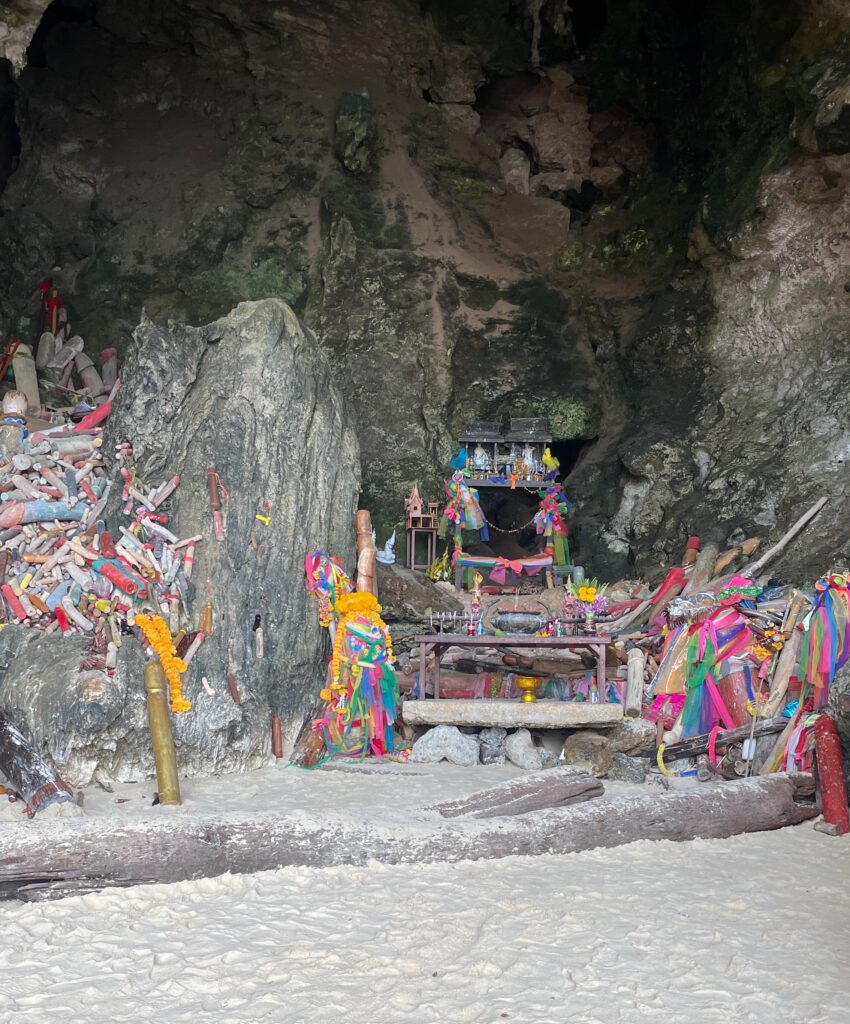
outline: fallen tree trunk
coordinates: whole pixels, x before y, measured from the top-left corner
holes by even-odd
[[[4,714],[0,711],[0,771],[24,799],[26,813],[30,818],[49,804],[73,800],[73,792],[47,760],[37,752],[18,729],[10,723]]]
[[[249,873],[292,865],[314,866],[366,865],[371,859],[390,864],[492,859],[509,856],[576,852],[597,847],[614,847],[641,839],[684,841],[695,838],[724,838],[741,833],[778,829],[816,816],[815,807],[799,805],[794,798],[811,776],[774,775],[682,790],[610,796],[565,808],[531,812],[521,817],[487,821],[418,821],[415,841],[392,826],[320,821],[302,816],[245,816],[241,818],[202,818],[164,811],[153,820],[114,823],[100,818],[45,822],[37,828],[1,827],[0,888],[8,891],[16,881],[22,886],[44,878],[46,865],[54,882],[64,874],[79,880],[103,881],[136,879],[169,882],[233,873]]]
[[[710,734],[704,733],[676,742],[665,747],[663,756],[665,761],[693,757],[708,751]],[[737,728],[718,732],[716,739],[716,748],[721,749],[750,737],[752,725],[748,724]],[[781,717],[756,721],[753,736],[758,737],[781,732],[785,728],[787,720]]]
[[[514,816],[545,808],[560,807],[601,796],[604,792],[604,787],[598,779],[579,769],[568,765],[529,773],[458,800],[438,804],[430,808],[445,817],[487,818],[497,816]]]

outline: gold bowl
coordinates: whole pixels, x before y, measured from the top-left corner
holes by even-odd
[[[522,691],[521,701],[526,702],[534,702],[537,700],[536,691],[540,688],[542,681],[541,677],[521,676],[516,676],[515,681],[516,687]]]

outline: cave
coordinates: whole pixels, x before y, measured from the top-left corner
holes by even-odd
[[[547,414],[558,439],[575,506],[574,542],[603,573],[640,573],[674,558],[683,539],[706,524],[727,535],[775,530],[816,490],[845,496],[839,467],[847,417],[826,395],[839,394],[846,370],[840,212],[845,197],[846,120],[838,66],[842,19],[801,3],[746,8],[730,3],[502,3],[399,3],[389,11],[385,39],[363,39],[357,58],[339,65],[320,55],[329,40],[364,31],[330,1],[311,15],[303,3],[197,10],[177,4],[54,0],[13,25],[0,75],[0,243],[7,272],[0,286],[0,319],[5,337],[32,337],[37,283],[49,273],[66,292],[74,326],[91,350],[125,349],[141,314],[198,325],[217,319],[242,300],[280,297],[316,332],[360,421],[364,497],[383,536],[401,524],[401,500],[413,481],[435,494],[464,415]],[[356,167],[339,152],[341,98],[366,91],[378,142]],[[804,559],[839,554],[845,541],[828,528]],[[792,245],[777,241],[794,224]],[[794,256],[812,245],[809,262]]]

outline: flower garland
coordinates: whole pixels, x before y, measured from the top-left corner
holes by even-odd
[[[170,705],[172,713],[181,713],[191,711],[192,704],[183,697],[181,675],[189,667],[176,654],[170,631],[166,622],[160,615],[137,615],[135,621],[144,634],[147,641],[158,656],[169,683]]]
[[[389,664],[394,664],[391,635],[387,626],[380,616],[381,607],[374,595],[368,592],[353,592],[338,596],[336,610],[339,618],[331,663],[332,684],[330,690],[342,690],[346,687],[341,682],[341,668],[343,655],[344,635],[347,627],[355,622],[358,618],[366,620],[383,635]],[[326,687],[319,695],[327,701],[332,695]],[[328,693],[327,698],[321,695]]]

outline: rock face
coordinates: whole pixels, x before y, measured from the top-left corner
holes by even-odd
[[[836,511],[846,500],[847,293],[848,97],[846,56],[850,8],[840,3],[682,5],[671,0],[612,0],[593,15],[556,4],[374,0],[367,15],[345,0],[310,7],[244,0],[54,3],[32,36],[44,0],[16,0],[0,7],[0,42],[21,73],[0,75],[0,241],[0,327],[7,337],[32,337],[36,283],[51,267],[89,351],[127,343],[143,306],[154,318],[206,324],[245,299],[282,298],[317,332],[357,419],[363,459],[363,499],[382,538],[400,522],[403,497],[415,481],[433,498],[456,436],[467,419],[547,415],[570,477],[572,547],[583,563],[602,577],[651,572],[678,561],[687,535],[741,530],[770,542],[821,492],[832,500],[816,526],[773,569],[799,580],[848,555]]]
[[[70,639],[10,626],[0,634],[0,657],[6,667],[0,686],[0,700],[7,716],[41,752],[51,758],[63,778],[74,787],[90,784],[95,773],[122,781],[141,782],[154,774],[143,677],[145,659],[141,647],[132,636],[124,638],[115,675],[78,668],[84,655],[85,639],[76,637]],[[190,673],[186,691],[193,694],[194,707],[190,713],[171,716],[180,776],[250,770],[267,764],[270,755],[269,704],[260,693],[246,689],[240,706],[235,705],[223,680],[214,686],[214,695],[205,694],[197,677]]]
[[[303,563],[306,552],[317,548],[339,554],[350,566],[353,558],[353,522],[359,478],[358,449],[354,427],[316,340],[282,301],[243,303],[228,316],[203,328],[141,323],[123,375],[126,381],[109,424],[110,443],[125,437],[133,440],[137,467],[142,479],[167,479],[176,473],[182,478],[173,502],[173,521],[180,536],[201,535],[192,579],[195,613],[206,600],[214,602],[214,634],[202,647],[191,670],[188,691],[197,725],[197,743],[203,746],[207,715],[221,719],[223,700],[229,720],[240,713],[228,705],[227,673],[234,673],[240,694],[267,703],[287,726],[299,725],[306,705],[322,683],[327,642],[313,601],[305,591]],[[225,540],[215,541],[206,476],[208,468],[216,469],[230,497],[225,503]],[[259,615],[264,634],[264,658],[256,658],[254,626]],[[259,723],[252,742],[265,749],[267,722]],[[204,676],[218,696],[209,699],[200,685]],[[256,519],[258,513],[271,517],[267,525]]]
[[[335,115],[335,152],[345,168],[355,174],[362,174],[374,171],[376,164],[377,136],[376,111],[366,91],[362,93],[345,93],[338,102]]]

